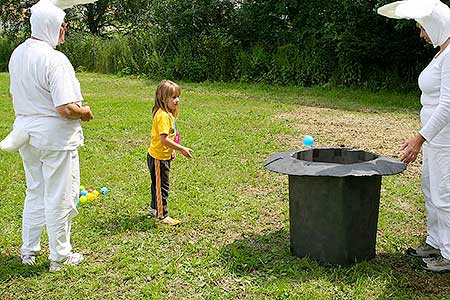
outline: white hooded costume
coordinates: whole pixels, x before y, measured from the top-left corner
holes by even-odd
[[[44,224],[46,225],[49,239],[50,259],[54,261],[64,261],[71,252],[70,227],[72,217],[77,214],[76,203],[78,196],[80,183],[78,154],[77,149],[83,142],[82,128],[79,120],[70,120],[62,118],[55,108],[72,102],[81,105],[82,98],[80,86],[71,63],[64,54],[54,49],[58,43],[59,33],[65,15],[64,11],[48,0],[42,0],[31,8],[31,19],[32,37],[20,45],[14,50],[9,63],[10,87],[16,119],[14,125],[21,133],[26,132],[30,138],[24,138],[23,134],[13,135],[10,140],[14,142],[14,136],[21,137],[14,147],[19,149],[26,175],[27,187],[23,215],[23,236],[22,256],[33,255],[40,250],[40,238]],[[7,146],[15,143],[11,141]]]
[[[443,258],[450,259],[450,45],[436,57],[434,57],[427,67],[420,73],[418,83],[422,92],[421,97],[422,108],[420,113],[422,126],[420,133],[426,140],[423,146],[422,181],[422,190],[424,195],[427,212],[427,235],[426,243],[440,250]],[[438,0],[407,0],[391,3],[378,9],[379,14],[392,18],[399,18],[414,19],[424,28],[435,48],[443,45],[450,36],[450,8]]]

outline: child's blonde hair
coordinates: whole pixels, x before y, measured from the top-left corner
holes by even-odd
[[[152,115],[154,116],[159,109],[169,112],[176,118],[178,117],[179,110],[177,105],[175,111],[171,111],[168,107],[168,101],[170,97],[175,96],[180,96],[181,92],[181,88],[175,83],[169,80],[162,80],[159,84],[156,91],[155,96],[155,103],[152,109]]]

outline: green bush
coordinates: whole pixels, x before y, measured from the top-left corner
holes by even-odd
[[[6,70],[7,72],[9,59],[14,49],[17,45],[19,43],[18,39],[10,37],[11,36],[1,36],[0,34],[0,72],[5,72]]]

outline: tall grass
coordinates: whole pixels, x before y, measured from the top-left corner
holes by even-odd
[[[329,84],[360,85],[376,90],[382,88],[411,91],[415,87],[400,77],[402,70],[393,66],[380,67],[375,64],[369,67],[351,61],[347,54],[339,58],[333,56],[332,44],[323,46],[318,41],[310,40],[303,45],[289,44],[278,46],[273,49],[258,45],[250,49],[243,49],[239,43],[224,35],[202,36],[194,40],[174,41],[167,37],[156,36],[150,33],[138,32],[132,35],[125,35],[116,34],[106,38],[97,37],[90,35],[74,33],[68,36],[67,41],[61,48],[78,69],[95,72],[143,76],[155,79],[165,77],[196,82],[211,81],[236,82],[246,82],[308,86]]]
[[[142,31],[127,35],[116,33],[108,37],[101,37],[79,32],[69,32],[65,43],[57,48],[66,54],[78,70],[110,74],[145,76],[156,80],[165,77],[196,82],[210,81],[233,82],[246,82],[304,86],[342,85],[350,86],[356,84],[376,90],[389,89],[404,91],[411,91],[416,87],[400,76],[404,70],[410,70],[409,66],[400,67],[393,65],[381,67],[376,64],[364,67],[362,63],[352,63],[351,52],[334,58],[332,44],[322,46],[318,40],[308,39],[301,45],[290,43],[268,49],[265,45],[257,45],[245,50],[239,42],[226,35],[217,33],[210,36],[200,36],[191,40],[186,39],[178,41],[164,35],[158,36],[153,33]],[[0,35],[0,71],[6,71],[9,58],[13,49],[24,39],[19,32],[17,37]]]

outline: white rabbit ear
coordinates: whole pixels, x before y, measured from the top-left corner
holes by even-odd
[[[28,133],[23,130],[19,128],[14,128],[0,143],[0,149],[3,150],[10,152],[15,151],[19,149],[28,142],[29,138],[29,137]]]
[[[431,14],[434,8],[438,2],[438,0],[405,0],[391,3],[378,8],[377,13],[381,15],[385,16],[389,18],[402,19],[418,19],[422,18]]]
[[[70,8],[76,5],[81,4],[93,3],[97,1],[98,0],[50,0],[54,5],[62,9],[65,9]]]
[[[400,19],[403,17],[399,17],[396,13],[396,10],[398,6],[404,2],[405,1],[399,1],[388,4],[387,4],[377,9],[377,13],[383,16],[390,18]]]

